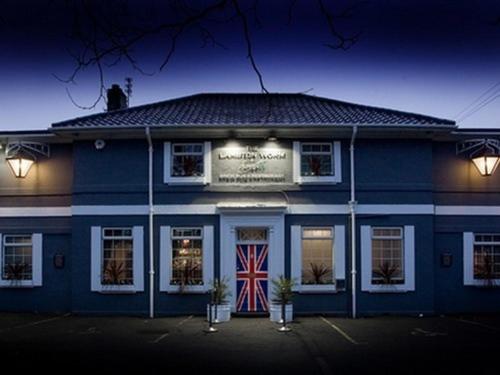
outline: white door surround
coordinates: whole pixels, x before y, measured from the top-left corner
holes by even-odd
[[[237,213],[221,213],[220,218],[220,278],[226,277],[228,281],[231,294],[229,298],[232,312],[236,312],[236,242],[236,229],[241,228],[266,228],[268,231],[268,244],[269,248],[268,261],[268,299],[272,300],[272,285],[271,280],[276,278],[284,273],[285,254],[284,249],[285,245],[284,228],[284,214],[281,212],[270,213],[266,212],[259,213],[254,211],[247,213],[243,210]]]

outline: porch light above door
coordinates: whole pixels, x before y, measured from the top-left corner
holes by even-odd
[[[16,141],[8,143],[6,149],[6,160],[13,172],[16,178],[25,178],[33,165],[36,161],[38,156],[42,156],[49,157],[49,146],[41,143],[35,142]]]
[[[457,144],[457,154],[466,153],[482,176],[492,176],[500,163],[500,141],[496,139],[472,139],[461,142]]]

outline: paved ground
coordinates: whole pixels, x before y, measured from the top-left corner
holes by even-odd
[[[365,318],[356,320],[327,317],[299,317],[289,333],[279,333],[276,325],[263,318],[234,318],[228,323],[217,325],[218,333],[209,334],[202,331],[207,326],[202,317],[188,316],[150,320],[127,317],[112,317],[45,316],[26,314],[4,314],[0,315],[0,373],[26,373],[27,369],[47,370],[51,373],[93,372],[97,374],[180,374],[185,375],[208,374],[332,374],[500,374],[497,357],[500,353],[500,316],[469,317],[438,317],[426,318],[392,317]]]

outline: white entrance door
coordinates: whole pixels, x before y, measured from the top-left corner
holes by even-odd
[[[262,245],[266,245],[267,277],[267,282],[261,283],[261,287],[267,288],[264,292],[267,301],[272,300],[272,287],[271,280],[276,278],[280,275],[284,274],[284,216],[282,213],[264,214],[260,215],[256,214],[243,215],[230,213],[231,214],[221,214],[220,239],[221,246],[220,253],[221,278],[224,277],[228,280],[231,294],[230,299],[232,311],[248,311],[251,301],[247,299],[246,304],[241,302],[238,309],[238,297],[245,297],[242,293],[242,284],[238,289],[238,277],[237,273],[238,263],[237,251],[239,246],[244,245],[252,245],[253,247],[244,246],[247,258],[255,251],[255,256],[264,249]],[[242,239],[243,230],[248,234],[251,229],[255,235],[259,231],[264,231],[267,238],[259,241],[255,238],[251,238],[247,241]],[[256,309],[251,311],[265,311],[262,306],[252,305]],[[246,275],[251,277],[263,275],[258,275]],[[240,274],[240,279],[242,279],[243,274]],[[255,247],[259,245],[259,250]]]

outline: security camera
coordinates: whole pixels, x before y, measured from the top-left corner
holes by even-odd
[[[105,146],[106,144],[104,140],[100,139],[99,139],[94,142],[94,147],[95,145],[96,150],[102,150]]]

